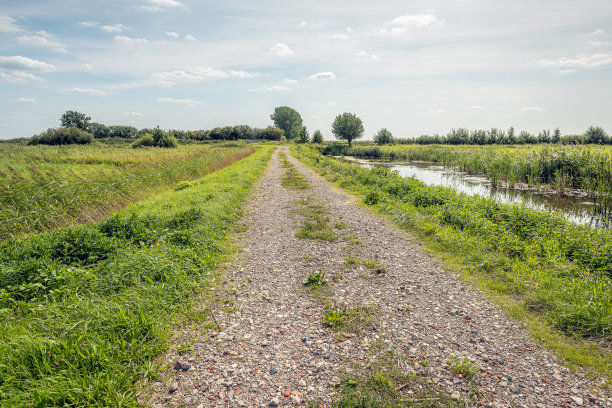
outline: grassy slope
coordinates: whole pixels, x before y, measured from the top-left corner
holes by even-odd
[[[612,233],[573,225],[561,218],[515,205],[502,205],[487,199],[463,196],[444,188],[428,187],[414,180],[402,179],[381,168],[370,170],[324,157],[308,148],[298,147],[293,150],[301,160],[320,170],[339,185],[352,191],[378,211],[392,216],[401,227],[420,237],[427,249],[446,261],[446,265],[487,291],[512,315],[523,322],[534,336],[571,363],[581,365],[607,376],[612,375],[612,353],[603,346],[612,338],[612,285],[610,281],[612,262]]]
[[[253,152],[253,147],[232,147],[197,145],[180,146],[176,149],[132,149],[129,145],[55,146],[26,146],[15,144],[0,144],[0,240],[19,237],[29,233],[38,233],[64,226],[86,222],[94,222],[132,202],[160,192],[183,180],[194,179],[224,166]]]
[[[166,348],[165,340],[181,313],[190,309],[192,295],[210,282],[215,266],[227,254],[226,237],[239,216],[254,182],[260,177],[273,149],[266,147],[245,159],[168,193],[136,204],[100,223],[59,230],[19,241],[8,241],[0,246],[0,374],[0,405],[20,407],[75,406],[105,406],[124,407],[137,406],[135,383],[144,376],[155,376],[156,368],[152,359]]]

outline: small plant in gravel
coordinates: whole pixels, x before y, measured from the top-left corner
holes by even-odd
[[[311,272],[307,277],[304,282],[305,286],[317,288],[322,286],[327,285],[327,281],[325,280],[325,276],[324,272]]]
[[[330,327],[336,330],[343,329],[345,320],[349,317],[346,308],[332,307],[334,308],[328,308],[324,314],[321,320],[322,324],[326,326]]]
[[[339,229],[349,229],[350,227],[351,226],[343,222],[337,222],[334,224],[334,228]]]
[[[404,368],[409,366],[409,362],[405,358],[390,351],[380,350],[374,354],[368,363],[355,367],[350,374],[343,375],[332,407],[337,408],[373,408],[434,407],[462,407],[466,405],[439,392],[426,382]]]
[[[180,355],[184,355],[189,353],[193,351],[193,347],[192,343],[184,343],[180,345],[179,345],[177,349],[177,353]]]
[[[301,173],[300,173],[289,163],[289,169],[282,177],[281,184],[286,188],[296,190],[304,190],[310,188],[310,184]]]
[[[322,324],[337,331],[360,333],[373,326],[374,322],[375,310],[374,306],[365,305],[361,305],[351,308],[347,306],[341,306],[334,304],[328,306],[321,320]]]
[[[466,356],[458,355],[453,358],[450,365],[450,369],[452,373],[456,375],[460,375],[460,374],[469,379],[473,378],[478,372],[480,368],[477,364]]]
[[[385,268],[385,265],[375,260],[367,259],[366,259],[361,262],[369,269],[381,269]]]
[[[345,258],[344,263],[344,267],[347,268],[352,268],[358,266],[361,262],[362,261],[358,258],[353,257],[349,255],[349,256]]]
[[[329,223],[329,210],[323,205],[314,201],[312,198],[296,201],[300,208],[295,211],[305,218],[297,235],[299,238],[320,240],[327,241],[336,241],[339,237],[331,230]]]
[[[342,239],[348,242],[348,243],[358,245],[356,244],[361,244],[364,242],[363,241],[359,239],[357,235],[354,233],[350,232],[342,236]]]

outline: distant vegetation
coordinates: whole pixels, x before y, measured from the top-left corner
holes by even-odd
[[[612,144],[612,138],[608,136],[604,129],[600,127],[591,126],[581,135],[562,135],[558,127],[553,131],[547,130],[543,130],[536,135],[526,131],[522,131],[517,133],[513,127],[510,128],[506,131],[496,128],[492,128],[489,130],[470,130],[463,128],[453,129],[446,135],[423,135],[415,138],[395,139],[386,143],[403,144],[420,144],[424,145],[431,144],[465,145],[489,145],[494,144],[503,145],[557,143],[564,144]]]
[[[276,108],[270,116],[276,127],[282,129],[284,132],[284,136],[289,140],[299,138],[303,133],[305,127],[303,127],[301,115],[295,110],[286,106],[281,106]]]

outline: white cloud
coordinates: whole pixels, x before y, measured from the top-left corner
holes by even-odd
[[[0,72],[0,80],[16,84],[24,84],[35,81],[42,81],[42,78],[35,75],[24,72],[16,71],[18,72],[9,72],[11,73]]]
[[[12,102],[16,103],[25,104],[36,104],[37,102],[37,100],[33,98],[23,97],[19,97],[21,98],[13,99],[12,98]]]
[[[143,113],[135,112],[125,112],[124,114],[125,116],[140,117],[144,116],[144,114]]]
[[[190,41],[195,41],[196,39],[193,35],[189,34],[185,35],[185,40]]]
[[[7,33],[15,33],[23,31],[22,29],[15,24],[15,19],[9,16],[0,16],[0,32]]]
[[[156,73],[152,75],[153,82],[157,85],[167,87],[182,84],[196,83],[211,79],[243,78],[252,78],[260,76],[260,74],[233,70],[226,71],[215,69],[208,67],[191,67],[185,70],[179,70],[162,72]]]
[[[148,0],[149,5],[143,6],[139,6],[139,8],[147,11],[156,13],[158,12],[165,11],[166,8],[170,8],[175,7],[184,6],[184,4],[178,1],[174,0]]]
[[[155,13],[159,12],[164,11],[164,9],[160,7],[156,6],[139,6],[139,8],[147,11]]]
[[[100,27],[103,31],[110,32],[122,32],[126,27],[122,24],[117,24],[113,25],[105,25]]]
[[[89,70],[93,69],[93,66],[87,63],[82,66],[87,70]]]
[[[298,83],[298,81],[294,79],[285,78],[283,82],[286,84],[293,84]]]
[[[85,22],[81,22],[80,24],[84,26],[91,27],[95,27],[99,25],[99,23],[95,21],[87,21]]]
[[[56,52],[61,53],[67,53],[67,51],[64,47],[66,46],[60,42],[56,41],[52,35],[44,31],[38,31],[38,35],[26,36],[21,36],[17,37],[17,41],[21,44],[28,46],[38,47],[45,48],[49,48]]]
[[[142,45],[148,43],[148,40],[145,38],[133,38],[125,36],[114,36],[114,41],[120,44],[127,45]]]
[[[67,91],[72,94],[84,95],[99,96],[103,96],[107,93],[101,90],[93,89],[75,88],[70,89],[72,90]]]
[[[308,79],[313,80],[332,80],[336,79],[336,75],[332,72],[321,72],[309,76]]]
[[[540,112],[544,110],[542,107],[525,107],[521,109],[521,111],[526,112]]]
[[[55,66],[41,61],[21,56],[0,56],[0,67],[13,70],[20,71],[45,72],[55,72],[56,70]]]
[[[600,29],[597,29],[588,35],[593,36],[604,34],[604,30]]]
[[[362,50],[363,51],[355,52],[353,55],[360,58],[366,58],[376,60],[381,59],[378,56],[373,54],[371,55],[368,53]]]
[[[294,89],[290,87],[281,86],[277,85],[272,85],[274,86],[262,86],[258,88],[250,89],[249,88],[249,92],[264,92],[283,91],[290,91]]]
[[[202,102],[190,99],[185,99],[165,98],[159,98],[155,101],[162,103],[183,104],[184,104],[190,107],[194,107],[198,104],[201,104]]]
[[[170,32],[166,31],[167,36],[171,38],[178,38],[179,36],[180,35],[176,32]]]
[[[436,109],[432,110],[429,110],[424,113],[426,114],[435,115],[447,112],[447,110],[445,109]]]
[[[183,6],[183,3],[180,2],[175,0],[149,0],[149,4],[150,3],[156,6],[163,7],[172,7]]]
[[[578,69],[587,69],[612,64],[612,54],[602,53],[590,55],[582,54],[572,58],[563,57],[555,60],[542,60],[538,61],[538,65],[545,67],[561,68],[561,72],[566,73],[573,72]]]
[[[277,56],[282,57],[289,56],[294,54],[294,51],[287,45],[283,43],[277,43],[277,44],[273,46],[270,50],[271,53]]]
[[[407,31],[412,28],[421,28],[433,25],[440,25],[444,24],[444,20],[437,18],[433,13],[427,13],[425,14],[407,14],[399,16],[388,22],[385,24],[390,28],[384,28],[379,31],[383,34],[390,34],[392,35],[405,33]]]
[[[478,105],[473,105],[465,108],[465,110],[470,111],[477,111],[486,109],[486,107]]]

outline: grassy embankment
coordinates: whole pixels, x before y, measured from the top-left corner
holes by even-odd
[[[253,146],[230,147],[199,145],[188,145],[173,149],[148,148],[144,149],[133,149],[128,145],[52,146],[29,146],[13,143],[2,143],[0,149],[0,241],[33,233],[38,233],[65,226],[86,222],[94,222],[134,201],[145,198],[169,188],[180,181],[195,179],[247,156],[255,150]]]
[[[571,189],[582,189],[592,198],[598,197],[598,205],[604,214],[609,214],[612,210],[612,147],[595,145],[583,146],[435,146],[400,145],[398,146],[363,146],[345,150],[344,154],[364,158],[390,160],[423,161],[436,163],[449,167],[453,167],[467,172],[486,175],[494,185],[503,184],[512,188],[521,183],[538,190],[543,186],[549,187],[560,195],[568,195]]]
[[[384,168],[365,169],[358,166],[322,156],[312,148],[297,146],[293,150],[296,156],[311,166],[320,169],[329,179],[363,197],[365,203],[384,213],[394,216],[398,224],[421,238],[428,249],[444,259],[447,265],[490,293],[513,316],[524,323],[534,336],[571,363],[591,368],[600,374],[612,375],[612,354],[606,347],[612,338],[612,232],[572,224],[559,216],[517,205],[500,204],[492,200],[479,197],[469,197],[441,187],[428,187],[419,181],[400,177]]]
[[[254,183],[260,176],[273,150],[267,146],[245,159],[192,182],[179,184],[174,190],[135,204],[101,222],[62,229],[21,240],[8,240],[0,245],[0,406],[25,407],[77,406],[124,407],[139,406],[136,400],[137,382],[142,378],[156,376],[157,368],[152,359],[167,348],[165,341],[182,316],[188,314],[198,291],[210,283],[215,266],[228,254],[226,237],[241,214],[243,205]],[[206,319],[205,313],[196,318]]]

